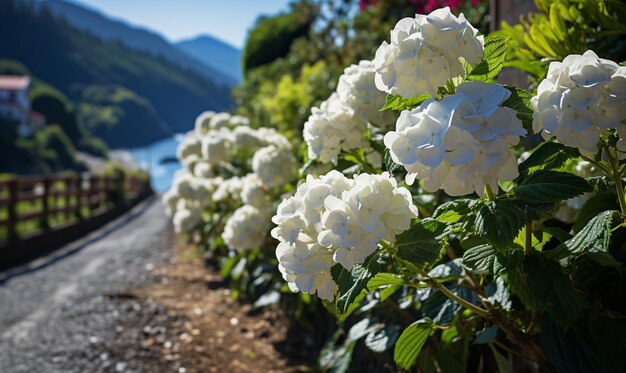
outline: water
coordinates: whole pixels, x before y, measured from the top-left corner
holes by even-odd
[[[175,136],[161,140],[142,148],[138,148],[127,150],[139,164],[141,168],[149,171],[151,175],[151,180],[152,188],[157,192],[162,193],[170,188],[174,174],[178,170],[182,167],[178,161],[170,162],[176,159],[176,149],[182,137],[180,134]],[[168,162],[163,163],[163,159],[168,159]]]

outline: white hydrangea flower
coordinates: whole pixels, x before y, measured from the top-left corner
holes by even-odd
[[[233,141],[236,149],[247,149],[253,151],[263,146],[267,143],[260,133],[256,130],[246,126],[240,126],[235,128],[232,132]]]
[[[271,206],[272,202],[270,196],[266,190],[264,185],[256,173],[252,173],[245,176],[242,182],[241,199],[244,204],[253,206],[261,210],[268,210]]]
[[[374,66],[376,73],[375,82],[378,89],[393,94],[398,94],[407,98],[426,93],[436,96],[438,88],[445,85],[446,81],[465,73],[461,58],[473,66],[479,62],[483,55],[484,45],[484,36],[477,36],[478,31],[466,20],[462,13],[457,19],[450,11],[449,7],[437,9],[428,15],[417,15],[413,18],[405,18],[399,21],[391,32],[391,43],[383,42],[378,49],[374,61]]]
[[[222,236],[226,245],[232,249],[242,251],[262,246],[267,232],[269,228],[269,223],[268,216],[255,207],[248,205],[244,205],[234,211],[232,215],[228,220],[225,226]]]
[[[175,190],[171,189],[162,194],[161,201],[164,206],[165,210],[166,216],[172,217],[176,210],[177,205],[180,199]]]
[[[571,54],[561,62],[551,62],[547,76],[540,84],[536,96],[530,100],[535,110],[533,120],[533,130],[547,138],[554,136],[565,145],[577,148],[584,152],[592,152],[596,150],[600,134],[604,133],[611,129],[618,128],[618,133],[626,131],[620,128],[626,115],[626,67],[621,67],[612,61],[599,58],[593,51],[589,50],[582,55]]]
[[[268,187],[277,187],[288,183],[296,178],[298,169],[297,161],[291,150],[270,145],[259,150],[254,155],[252,161],[252,167],[253,171],[261,182]]]
[[[408,172],[406,180],[411,185],[416,178],[423,180],[425,190],[432,192],[442,188],[448,195],[459,196],[475,192],[482,196],[486,185],[497,191],[499,181],[509,181],[518,176],[517,161],[509,146],[519,143],[519,136],[527,134],[513,109],[499,106],[511,95],[502,85],[479,82],[466,82],[457,87],[456,94],[446,97],[440,101],[428,100],[418,107],[410,111],[403,111],[396,124],[396,131],[389,131],[384,138],[384,142],[395,162],[404,166]]]
[[[303,136],[307,144],[309,158],[314,159],[318,159],[324,163],[337,163],[339,153],[369,147],[364,138],[364,134],[367,130],[367,123],[363,120],[355,115],[354,110],[344,104],[335,92],[328,99],[320,105],[320,108],[312,108],[310,117],[304,125]]]
[[[243,182],[242,178],[236,176],[228,179],[222,180],[218,185],[213,195],[213,200],[219,202],[224,202],[237,203],[241,201],[241,193],[243,186]]]
[[[248,127],[250,125],[250,121],[247,117],[240,115],[233,115],[230,119],[230,127],[232,128],[236,128],[242,126]]]
[[[199,160],[199,161],[194,164],[193,169],[193,175],[198,178],[205,179],[206,179],[210,178],[214,176],[214,170],[212,165],[208,162]]]
[[[201,150],[203,160],[213,165],[223,162],[230,162],[233,156],[233,152],[232,137],[230,131],[226,130],[221,130],[219,131],[212,131],[202,139]]]
[[[198,225],[201,221],[201,215],[199,210],[196,209],[178,208],[174,214],[173,219],[173,223],[176,233],[189,233],[193,231]]]
[[[177,148],[177,157],[183,164],[187,164],[198,159],[202,156],[202,143],[200,138],[193,132],[188,132],[184,137],[180,143]]]
[[[195,124],[195,132],[197,136],[203,136],[207,134],[211,129],[210,125],[211,119],[217,114],[213,111],[205,111],[200,114],[196,119]]]
[[[230,127],[231,116],[229,113],[223,112],[221,113],[217,113],[213,115],[211,119],[209,124],[210,128],[216,130]]]
[[[344,70],[343,74],[339,79],[337,87],[337,94],[341,101],[354,110],[354,112],[364,120],[375,126],[383,128],[392,127],[398,117],[395,112],[388,110],[383,112],[379,111],[385,104],[387,94],[376,88],[374,64],[372,61],[363,60],[357,65],[352,65]]]
[[[376,250],[380,241],[394,242],[396,235],[409,228],[412,219],[417,216],[417,209],[414,205],[410,193],[406,188],[398,187],[396,181],[387,172],[380,175],[363,174],[349,179],[338,171],[334,170],[319,178],[308,176],[306,182],[299,186],[294,196],[286,198],[280,203],[272,220],[277,225],[272,231],[272,236],[281,242],[276,250],[280,270],[285,280],[289,282],[291,288],[317,294],[322,298],[332,300],[337,286],[330,275],[330,269],[335,263],[339,263],[347,269],[364,262],[365,258]]]
[[[264,127],[256,129],[257,137],[263,141],[264,145],[274,145],[280,148],[291,149],[292,146],[288,139],[277,131],[276,129],[272,128]]]

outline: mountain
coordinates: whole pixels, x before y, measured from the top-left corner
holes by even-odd
[[[33,74],[64,94],[78,107],[79,115],[91,131],[99,134],[109,144],[121,147],[132,147],[144,145],[174,133],[184,132],[192,128],[195,117],[204,110],[227,110],[231,108],[230,87],[213,81],[191,69],[185,69],[162,57],[128,48],[121,42],[103,40],[73,26],[44,7],[36,9],[26,0],[0,0],[0,58],[8,58],[22,62]]]
[[[49,10],[54,15],[62,18],[71,25],[107,41],[117,41],[126,46],[164,59],[183,68],[192,70],[219,84],[223,84],[231,86],[238,82],[231,74],[225,75],[223,71],[216,69],[210,64],[204,63],[191,56],[172,45],[161,36],[151,31],[131,26],[124,22],[108,18],[95,10],[89,9],[78,4],[62,0],[42,0],[34,2],[35,7],[42,7]]]
[[[196,59],[202,62],[208,66],[227,74],[232,77],[238,82],[242,82],[242,58],[241,51],[228,44],[208,35],[202,35],[195,38],[180,41],[175,43],[175,46]]]

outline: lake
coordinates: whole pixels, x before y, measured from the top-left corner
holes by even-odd
[[[182,167],[178,161],[172,162],[176,157],[176,150],[183,135],[176,135],[172,137],[164,139],[142,148],[129,149],[128,151],[136,161],[142,169],[149,171],[151,175],[151,181],[152,187],[157,193],[162,193],[170,188],[174,174],[178,170]],[[163,160],[168,160],[168,162],[162,163]]]

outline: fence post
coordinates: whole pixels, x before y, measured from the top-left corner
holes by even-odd
[[[82,208],[83,205],[82,200],[83,196],[82,183],[82,178],[81,176],[77,176],[74,180],[75,185],[76,205],[75,210],[75,214],[78,220],[82,220],[83,219]]]
[[[7,231],[8,239],[9,244],[13,244],[17,243],[18,239],[17,228],[17,222],[18,218],[17,213],[17,206],[19,189],[18,188],[18,179],[12,179],[8,181],[8,185],[9,198],[7,207],[8,217]]]
[[[50,213],[49,198],[50,197],[51,181],[50,177],[46,176],[43,181],[43,188],[44,188],[42,196],[42,214],[40,220],[40,227],[44,230],[48,230],[50,227],[49,217]]]

